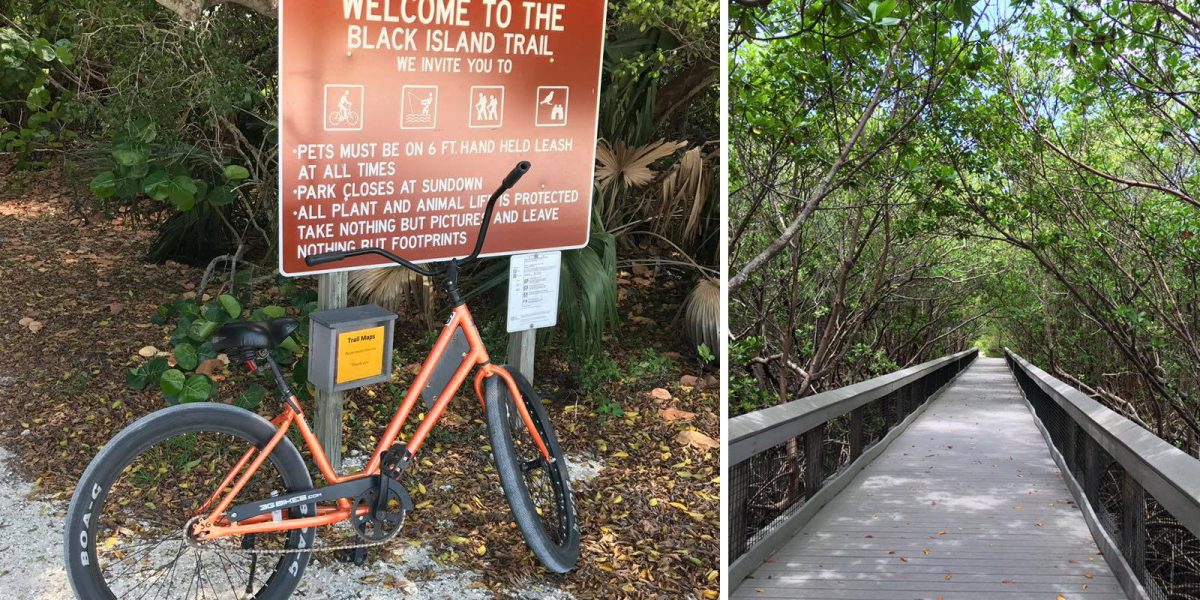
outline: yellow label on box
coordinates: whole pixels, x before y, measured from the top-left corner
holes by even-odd
[[[342,333],[338,336],[336,384],[340,384],[380,376],[383,372],[385,328],[381,327]]]

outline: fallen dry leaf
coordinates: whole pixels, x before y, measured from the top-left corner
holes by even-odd
[[[28,324],[28,328],[31,332],[36,334],[43,329],[44,325],[42,322],[35,320]]]
[[[712,438],[695,430],[688,430],[680,432],[676,437],[675,441],[680,444],[686,446],[692,446],[703,449],[715,449],[719,448],[719,443]]]
[[[225,363],[219,359],[209,359],[200,363],[196,370],[196,373],[211,376],[217,371],[221,369],[225,366]]]
[[[152,358],[158,353],[158,349],[155,346],[149,345],[141,348],[138,352],[139,356],[146,358]]]
[[[951,581],[953,577],[951,573],[950,575],[949,573],[944,576],[945,581]]]
[[[1015,580],[1011,579],[1005,579],[1000,583],[1005,584],[1015,584],[1016,582]]]
[[[671,407],[664,409],[659,409],[659,415],[666,421],[676,421],[680,420],[689,421],[695,418],[696,414],[691,412],[680,410],[673,407]]]
[[[1094,578],[1094,574],[1090,571],[1083,573],[1083,577],[1084,577],[1088,579],[1092,579]]]

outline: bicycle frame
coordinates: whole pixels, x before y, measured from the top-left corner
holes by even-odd
[[[545,459],[552,460],[545,444],[533,423],[513,377],[503,368],[493,365],[467,307],[462,304],[456,306],[398,410],[385,430],[368,462],[360,472],[343,476],[337,474],[330,463],[321,444],[310,428],[294,394],[285,405],[285,411],[271,421],[279,428],[263,449],[249,448],[196,514],[209,513],[194,526],[194,536],[202,541],[237,535],[276,532],[325,526],[351,519],[354,508],[347,498],[338,499],[337,506],[318,507],[316,515],[274,520],[271,514],[257,516],[233,523],[223,516],[237,495],[287,434],[294,423],[312,454],[320,473],[329,485],[380,475],[383,453],[390,449],[403,428],[436,366],[445,355],[452,337],[461,328],[471,348],[462,363],[405,446],[409,457],[415,457],[430,432],[470,374],[475,368],[474,388],[482,406],[486,406],[482,387],[486,378],[497,376],[502,379],[527,429]]]

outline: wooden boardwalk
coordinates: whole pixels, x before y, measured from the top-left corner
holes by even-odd
[[[928,409],[791,540],[736,588],[731,598],[983,600],[987,599],[1106,600],[1127,598],[1100,553],[1003,359],[980,358],[929,405]]]

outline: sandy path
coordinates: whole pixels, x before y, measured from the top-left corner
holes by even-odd
[[[63,526],[67,502],[39,500],[32,485],[13,472],[9,465],[12,454],[0,448],[0,520],[0,587],[5,597],[24,600],[68,600],[74,597],[66,578],[63,555]],[[389,561],[359,566],[335,561],[327,556],[319,556],[308,568],[300,586],[293,597],[324,600],[459,599],[485,599],[493,597],[476,572],[449,567],[433,560],[426,546],[410,544],[401,537],[388,545]],[[560,590],[534,585],[521,592],[521,596],[532,598],[571,598]],[[580,484],[595,476],[602,466],[590,461],[580,461],[580,472],[576,478]],[[420,569],[432,575],[431,579],[415,582],[408,580],[402,575],[410,569]],[[0,392],[13,382],[12,378],[0,376]]]
[[[66,577],[62,556],[63,526],[67,503],[59,501],[49,502],[36,499],[33,487],[14,473],[7,464],[12,455],[0,447],[0,503],[5,509],[0,515],[0,587],[5,597],[24,600],[68,600],[74,597]],[[389,545],[392,555],[389,563],[382,562],[361,566],[337,562],[325,557],[314,561],[305,574],[300,587],[292,597],[323,600],[460,599],[485,599],[493,597],[474,572],[450,568],[433,560],[426,547],[410,545],[401,539]],[[568,598],[560,591],[543,588],[533,588],[525,592],[531,598]],[[403,572],[415,568],[434,573],[431,580],[412,582],[403,577]]]

